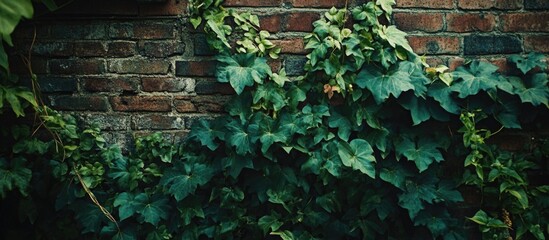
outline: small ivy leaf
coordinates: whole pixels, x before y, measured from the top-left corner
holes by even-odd
[[[124,192],[119,194],[118,194],[114,201],[113,206],[118,208],[120,221],[122,221],[132,216],[136,213],[137,213],[139,209],[143,208],[144,204],[144,203],[138,200],[142,198],[136,198],[133,193]],[[143,193],[142,193],[138,195],[145,194]]]
[[[403,92],[414,89],[414,86],[411,82],[410,75],[406,72],[398,70],[385,74],[379,71],[373,66],[370,65],[363,68],[358,75],[356,81],[357,85],[362,88],[367,88],[372,94],[377,104],[381,104],[383,102],[392,94],[396,99]]]
[[[394,26],[393,25],[388,27],[384,26],[380,29],[378,31],[379,36],[383,39],[384,39],[395,49],[398,45],[413,54],[413,50],[409,44],[406,38],[407,34],[404,32],[398,29]],[[391,0],[380,0],[383,1],[393,1]]]
[[[0,199],[4,197],[7,192],[17,188],[23,196],[27,196],[29,184],[32,177],[32,171],[24,165],[26,164],[26,159],[19,157],[11,159],[9,164],[5,158],[1,157],[0,160]]]
[[[222,162],[224,169],[225,167],[229,175],[236,179],[244,168],[253,169],[254,167],[252,159],[249,157],[245,157],[234,154],[230,154],[230,155],[222,159]]]
[[[463,81],[457,81],[452,86],[452,90],[459,93],[459,98],[464,98],[468,96],[475,95],[481,90],[487,91],[490,90],[495,90],[496,86],[500,79],[498,77],[495,73],[498,69],[498,67],[490,63],[485,62],[481,61],[473,61],[468,67],[460,66],[457,70],[453,72],[453,76],[456,80],[460,79]]]
[[[409,216],[413,220],[417,215],[424,207],[423,201],[428,203],[432,203],[437,196],[435,187],[433,183],[427,182],[415,182],[408,179],[405,184],[405,190],[399,197],[399,205],[404,208],[408,210]]]
[[[380,7],[385,11],[388,16],[392,14],[392,6],[396,4],[395,1],[396,0],[376,0],[376,5],[382,6]]]
[[[426,171],[430,164],[434,162],[440,162],[444,160],[441,153],[437,148],[440,147],[433,140],[421,138],[417,143],[411,139],[407,137],[398,143],[395,147],[399,156],[403,155],[410,161],[414,161],[416,165],[420,172]]]
[[[163,196],[164,197],[151,198],[150,200],[148,196],[144,202],[144,206],[139,211],[145,222],[150,223],[156,227],[158,227],[158,223],[159,223],[161,219],[167,220],[168,218],[171,207],[167,204],[169,202],[167,198]]]
[[[268,76],[272,75],[271,69],[267,63],[265,58],[258,58],[253,54],[239,54],[232,57],[231,56],[223,55],[217,59],[220,63],[216,73],[217,78],[219,82],[229,82],[237,94],[241,94],[246,86],[252,86],[254,82],[261,83]]]
[[[223,29],[219,28],[219,23],[211,19],[210,19],[206,22],[212,31],[216,33],[217,37],[225,46],[226,47],[230,49],[231,47],[226,37],[225,30],[226,29]]]
[[[542,104],[548,106],[549,90],[547,86],[548,80],[548,75],[545,73],[538,73],[524,79],[523,81],[519,78],[509,78],[509,82],[513,85],[515,91],[519,96],[522,102],[528,102],[535,106],[538,106]]]
[[[373,164],[376,160],[373,155],[373,150],[370,145],[366,140],[360,139],[354,139],[349,143],[341,141],[338,145],[338,153],[342,163],[346,166],[358,170],[372,178],[375,178],[375,168]]]
[[[527,196],[526,192],[522,189],[514,188],[516,189],[507,189],[504,191],[510,194],[517,199],[523,209],[527,209],[529,206],[528,196]]]
[[[256,104],[263,100],[264,102],[272,104],[272,108],[274,111],[278,111],[283,108],[286,104],[285,96],[284,95],[285,93],[282,88],[278,87],[275,84],[269,83],[265,84],[262,84],[258,86],[254,94],[253,102]]]
[[[267,215],[262,217],[258,219],[258,225],[262,230],[264,234],[267,234],[269,232],[274,232],[278,230],[283,224],[283,222],[279,221],[279,217],[271,215]]]
[[[286,72],[284,68],[281,68],[279,72],[280,73],[273,73],[272,80],[281,87],[283,87],[285,83],[290,81],[286,74]]]
[[[204,164],[196,163],[193,164],[187,163],[177,165],[173,168],[165,172],[159,183],[161,185],[165,188],[167,193],[169,193],[174,196],[177,201],[180,201],[185,198],[189,195],[194,193],[197,187],[206,184],[210,180],[213,175],[212,168]]]
[[[420,67],[416,64],[412,62],[406,61],[405,62],[401,62],[398,67],[399,67],[400,72],[401,71],[407,72],[414,87],[414,91],[415,96],[420,97],[424,97],[427,91],[427,86],[429,85],[430,81],[425,75]]]
[[[336,111],[332,111],[331,115],[328,119],[328,121],[329,127],[338,129],[338,136],[343,140],[347,142],[351,133],[351,122],[345,117],[341,114]]]
[[[461,194],[458,190],[455,189],[455,185],[448,181],[441,181],[441,182],[438,187],[436,194],[438,199],[451,203],[461,202],[464,200]]]
[[[435,238],[442,235],[448,231],[448,227],[446,219],[450,218],[450,215],[447,210],[437,211],[421,211],[418,215],[414,220],[414,226],[426,226],[430,231]]]
[[[406,177],[408,177],[412,175],[404,168],[400,165],[396,164],[389,169],[390,168],[382,168],[380,171],[380,178],[384,181],[389,183],[402,190],[406,189],[405,188],[405,183]]]
[[[257,132],[258,126],[252,123],[248,129],[237,121],[230,121],[226,126],[227,130],[228,130],[226,138],[229,145],[236,148],[236,153],[240,155],[244,155],[248,153],[252,153],[255,147],[254,140],[255,136],[252,136],[251,132]]]
[[[544,62],[545,58],[545,55],[540,53],[530,52],[526,58],[518,55],[514,55],[509,58],[510,61],[516,64],[516,65],[522,72],[524,74],[537,67],[539,67],[543,72],[547,67],[547,63]]]

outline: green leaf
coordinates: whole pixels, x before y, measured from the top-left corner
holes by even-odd
[[[432,140],[428,138],[422,138],[416,142],[410,138],[406,137],[402,141],[398,143],[395,147],[399,156],[403,155],[410,161],[414,161],[416,165],[420,172],[424,171],[434,162],[440,162],[444,160],[438,148],[441,147]]]
[[[525,74],[536,67],[540,67],[542,71],[546,69],[548,64],[544,62],[545,58],[545,55],[540,53],[530,52],[526,58],[522,57],[518,55],[514,55],[509,58],[510,61],[515,63],[517,67],[521,70],[523,74]]]
[[[231,47],[227,40],[226,35],[224,30],[219,28],[219,23],[211,19],[208,19],[206,23],[215,34],[216,32],[217,37],[226,47],[230,49]]]
[[[379,71],[374,67],[375,66],[370,65],[363,68],[358,75],[356,82],[359,87],[363,88],[367,88],[372,94],[377,104],[384,102],[392,94],[396,99],[403,92],[415,89],[411,82],[410,75],[406,72],[400,70],[391,72],[385,74]]]
[[[423,202],[432,203],[437,196],[435,187],[433,183],[433,179],[425,181],[424,179],[419,181],[406,180],[405,185],[405,191],[398,197],[400,206],[408,210],[409,216],[412,219],[416,217],[419,211],[425,207]]]
[[[548,75],[545,73],[538,73],[524,79],[522,82],[520,78],[510,78],[509,81],[513,86],[515,91],[519,96],[522,102],[528,102],[535,106],[543,104],[547,106],[548,104],[549,93],[549,89],[547,85],[548,81]]]
[[[383,27],[383,28],[378,31],[379,36],[383,39],[387,40],[387,42],[395,49],[398,45],[413,54],[413,50],[410,46],[406,38],[406,33],[396,28],[397,27],[392,25],[388,27],[384,26]],[[380,0],[385,2],[389,1],[393,1],[391,0]]]
[[[171,208],[168,204],[169,200],[165,197],[151,198],[150,200],[147,195],[144,207],[138,211],[146,222],[150,223],[158,228],[158,224],[161,219],[168,220],[169,212]]]
[[[8,56],[6,52],[5,51],[1,35],[0,36],[0,67],[6,70],[10,69],[9,68],[9,65]],[[3,98],[1,94],[2,90],[0,88],[0,109],[2,108],[3,100]]]
[[[145,206],[144,201],[147,197],[145,193],[141,193],[136,196],[134,194],[126,192],[118,194],[114,201],[113,206],[118,207],[120,222],[132,216]]]
[[[226,138],[229,145],[236,148],[236,153],[240,155],[244,155],[248,153],[252,153],[255,146],[254,141],[252,140],[254,136],[251,135],[250,132],[257,132],[258,125],[252,125],[248,128],[246,128],[236,121],[230,121],[226,126],[229,132],[227,134]]]
[[[254,82],[261,83],[268,76],[272,75],[270,67],[266,62],[266,58],[258,58],[253,54],[240,54],[232,56],[223,55],[217,58],[220,63],[216,72],[216,75],[219,82],[229,82],[237,94],[241,94],[246,86],[252,86]]]
[[[375,178],[375,168],[373,164],[376,160],[373,155],[373,150],[368,142],[362,139],[354,139],[349,143],[340,141],[338,145],[338,154],[343,164],[348,167],[352,167],[354,170],[358,170],[372,178]]]
[[[32,18],[33,14],[33,8],[31,0],[19,0],[15,1],[0,1],[0,16],[2,16],[0,19],[0,36],[9,35],[11,34],[19,22],[22,17],[24,17],[28,19]]]
[[[392,6],[396,4],[395,1],[396,0],[376,0],[376,5],[382,6],[380,7],[388,14],[386,15],[391,15],[392,13]]]
[[[28,189],[30,181],[32,177],[32,171],[25,166],[26,162],[26,159],[19,157],[10,160],[8,160],[12,162],[10,164],[7,159],[0,157],[0,198],[5,197],[8,192],[16,188],[18,189],[20,193],[24,196],[28,196]]]
[[[329,127],[338,129],[338,135],[342,140],[347,141],[348,141],[351,131],[351,122],[345,116],[341,114],[336,111],[331,111],[331,114],[328,120]]]
[[[507,192],[517,199],[523,209],[527,209],[529,206],[529,202],[528,197],[524,189],[520,188],[516,188],[512,189],[506,189],[505,192]]]
[[[138,185],[138,181],[143,177],[143,169],[144,165],[142,161],[137,159],[116,158],[108,176],[116,179],[119,186],[126,189],[131,190],[135,189]]]
[[[390,168],[382,168],[380,171],[380,178],[384,181],[389,183],[400,189],[404,190],[405,188],[405,183],[406,177],[408,177],[412,175],[404,168],[400,165],[396,164]]]
[[[82,230],[82,234],[89,233],[98,233],[102,224],[108,218],[104,214],[99,208],[99,207],[91,203],[83,202],[79,202],[78,204],[72,206],[78,211],[75,211],[76,215],[76,219],[80,222],[83,228]]]
[[[271,215],[267,215],[262,217],[258,220],[258,225],[262,230],[264,234],[267,234],[269,232],[273,232],[278,230],[283,224],[284,223],[278,220],[279,218],[275,216]]]
[[[173,168],[165,172],[159,183],[161,185],[165,188],[167,192],[174,196],[177,201],[179,201],[183,199],[189,195],[194,193],[197,187],[206,184],[210,180],[213,175],[213,173],[209,166],[203,164],[197,163],[192,164],[190,163],[177,164],[174,168]]]
[[[188,136],[189,138],[193,138],[199,140],[203,146],[207,146],[212,151],[216,149],[220,145],[214,139],[223,139],[225,133],[211,126],[214,122],[205,119],[201,119],[194,123]]]
[[[453,76],[456,80],[460,79],[463,81],[456,81],[452,86],[453,91],[458,92],[460,98],[464,98],[468,96],[475,95],[481,90],[487,91],[490,90],[495,90],[499,79],[495,73],[498,69],[498,67],[490,63],[482,61],[474,61],[467,67],[461,66],[457,68],[457,70],[453,72]]]
[[[460,112],[460,107],[457,103],[457,102],[452,96],[453,88],[448,86],[445,84],[438,81],[430,85],[428,91],[428,95],[432,97],[438,102],[443,109],[450,113],[457,114],[461,113]]]

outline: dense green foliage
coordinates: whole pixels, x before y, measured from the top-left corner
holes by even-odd
[[[186,141],[174,147],[159,134],[137,139],[134,148],[124,153],[116,146],[107,145],[97,128],[80,129],[72,118],[47,110],[40,118],[58,141],[31,135],[31,128],[19,124],[3,130],[0,158],[0,192],[2,237],[67,239],[84,238],[143,239],[425,239],[468,239],[477,235],[466,230],[475,225],[484,239],[545,239],[549,234],[549,183],[533,179],[548,174],[549,140],[541,137],[510,153],[490,140],[506,129],[540,130],[548,116],[549,87],[543,55],[513,56],[510,60],[518,68],[509,75],[501,75],[493,64],[481,61],[472,61],[452,72],[443,66],[429,67],[412,51],[402,30],[381,23],[391,16],[393,0],[376,0],[349,10],[332,9],[314,24],[314,31],[306,37],[306,48],[310,50],[304,76],[289,80],[284,71],[272,73],[265,57],[277,57],[278,49],[267,40],[268,34],[259,30],[257,16],[224,9],[219,1],[190,0],[191,23],[196,27],[203,26],[212,47],[220,52],[216,77],[233,87],[236,94],[227,107],[227,116],[196,121]]]

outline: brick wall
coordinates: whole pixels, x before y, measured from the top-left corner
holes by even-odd
[[[16,51],[26,56],[30,50],[32,57],[32,68],[39,77],[40,84],[46,100],[54,108],[75,114],[85,121],[98,123],[112,138],[124,142],[134,135],[161,130],[176,140],[185,134],[194,118],[221,113],[223,102],[230,97],[231,91],[227,86],[215,82],[212,69],[215,63],[201,33],[192,29],[188,23],[185,12],[187,0],[170,0],[158,3],[144,3],[134,0],[102,0],[88,1],[78,0],[54,14],[46,13],[22,24],[14,35],[17,44]],[[549,0],[398,0],[393,20],[399,28],[409,33],[409,41],[417,53],[427,55],[430,63],[441,63],[454,67],[462,63],[464,58],[481,57],[505,67],[505,55],[535,51],[549,53]],[[312,23],[328,8],[334,5],[340,7],[357,5],[365,1],[351,0],[347,3],[343,0],[226,0],[227,7],[249,10],[259,15],[262,27],[272,32],[274,41],[283,47],[281,59],[270,63],[273,68],[285,67],[288,74],[295,75],[301,74],[305,61],[302,37],[312,29]],[[19,57],[12,57],[12,67],[15,72],[24,72],[25,67]]]

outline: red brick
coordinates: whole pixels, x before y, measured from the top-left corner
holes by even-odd
[[[299,54],[303,54],[307,52],[304,48],[304,42],[303,38],[289,38],[291,39],[273,40],[271,41],[276,45],[281,47],[281,53]]]
[[[75,42],[74,45],[73,49],[73,53],[75,56],[88,57],[94,57],[105,56],[107,52],[107,50],[104,44],[100,42]]]
[[[109,61],[109,71],[114,73],[133,74],[166,74],[170,67],[170,62],[166,59],[159,59],[155,60],[149,59],[117,59]]]
[[[128,41],[116,41],[114,42],[110,42],[107,44],[108,52],[107,51],[107,56],[112,57],[127,57],[136,55],[137,51],[136,50],[136,45],[138,45],[134,42]]]
[[[91,92],[137,92],[138,88],[138,83],[137,79],[133,78],[118,78],[96,77],[85,78],[81,79],[81,82],[83,90]]]
[[[540,52],[549,53],[549,35],[532,35],[528,36],[524,36],[524,46],[526,51],[529,52],[533,51]]]
[[[269,59],[267,63],[271,68],[272,72],[277,73],[279,72],[282,67],[282,61],[279,57],[279,59]]]
[[[105,64],[104,60],[100,59],[53,59],[49,61],[49,65],[50,73],[57,74],[100,74],[105,72]]]
[[[248,6],[252,7],[271,6],[279,6],[282,4],[282,0],[227,0],[222,4],[225,6],[233,7]]]
[[[138,45],[140,54],[143,56],[161,58],[167,57],[175,55],[182,54],[185,48],[185,44],[181,42],[173,41],[141,41]]]
[[[460,57],[454,57],[448,60],[448,66],[450,71],[454,71],[456,69],[460,66],[461,66],[465,63],[465,59],[464,59]]]
[[[537,12],[533,13],[512,13],[504,14],[500,17],[502,22],[503,28],[502,30],[506,32],[549,32],[549,12]]]
[[[173,39],[175,36],[175,22],[167,21],[162,22],[154,21],[140,21],[138,22],[120,22],[111,24],[109,28],[109,37],[117,39],[138,39],[142,40],[163,39]]]
[[[284,29],[287,31],[310,32],[314,29],[313,28],[312,23],[320,18],[319,14],[318,13],[310,12],[293,12],[295,13],[290,13],[287,17],[287,21]]]
[[[278,14],[276,15],[271,15],[259,16],[261,29],[265,30],[272,33],[280,32],[281,26],[281,21],[282,15]]]
[[[170,0],[166,3],[159,4],[157,3],[143,3],[138,5],[139,11],[139,15],[146,16],[163,16],[178,15],[185,14],[187,6],[188,1],[174,0]]]
[[[145,115],[139,115],[133,116],[132,125],[132,129],[140,130],[144,130],[148,129],[153,130],[174,130],[183,129],[185,125],[182,117],[176,116],[169,116],[162,114],[149,114]]]
[[[129,112],[136,111],[165,112],[171,111],[171,102],[170,98],[166,97],[158,96],[124,96],[120,97],[111,97],[110,102],[114,111],[127,111]]]
[[[492,14],[465,13],[448,13],[446,16],[447,27],[447,31],[452,32],[467,32],[478,31],[487,32],[491,31],[495,28],[496,22],[495,16]]]
[[[489,9],[495,6],[493,0],[458,0],[458,7],[464,9]]]
[[[460,50],[460,41],[458,37],[450,36],[409,36],[408,40],[411,46],[417,54],[458,54]]]
[[[185,97],[178,97],[178,98],[174,100],[174,105],[177,112],[184,113],[192,113],[197,112],[197,109],[195,105],[191,100],[191,97],[189,96]]]
[[[215,71],[216,61],[210,61],[204,60],[200,61],[188,60],[184,60],[180,61],[176,61],[176,76],[215,76]]]
[[[487,60],[492,64],[493,64],[498,67],[498,72],[503,73],[508,73],[511,68],[507,60],[507,58],[495,58]]]
[[[522,0],[495,0],[494,6],[498,9],[513,10],[520,9],[522,6]]]
[[[219,113],[224,112],[224,105],[228,102],[231,97],[232,96],[221,96],[217,95],[219,96],[197,96],[193,97],[190,99],[193,104],[196,108],[199,113]]]
[[[453,0],[396,0],[396,6],[400,8],[421,8],[440,9],[452,9],[454,6]]]
[[[445,60],[443,58],[439,57],[428,56],[427,58],[426,56],[426,63],[430,66],[431,66],[435,67],[441,65],[445,65]]]
[[[295,7],[319,7],[330,8],[334,6],[339,8],[344,7],[347,1],[345,0],[293,0],[292,2],[292,6]]]
[[[442,30],[443,26],[443,15],[440,13],[420,13],[422,14],[414,13],[396,13],[392,16],[394,16],[395,24],[400,30],[407,31],[413,31],[436,32]]]
[[[142,89],[147,92],[179,92],[184,91],[187,86],[187,80],[182,78],[177,78],[157,77],[146,77],[141,79]]]

